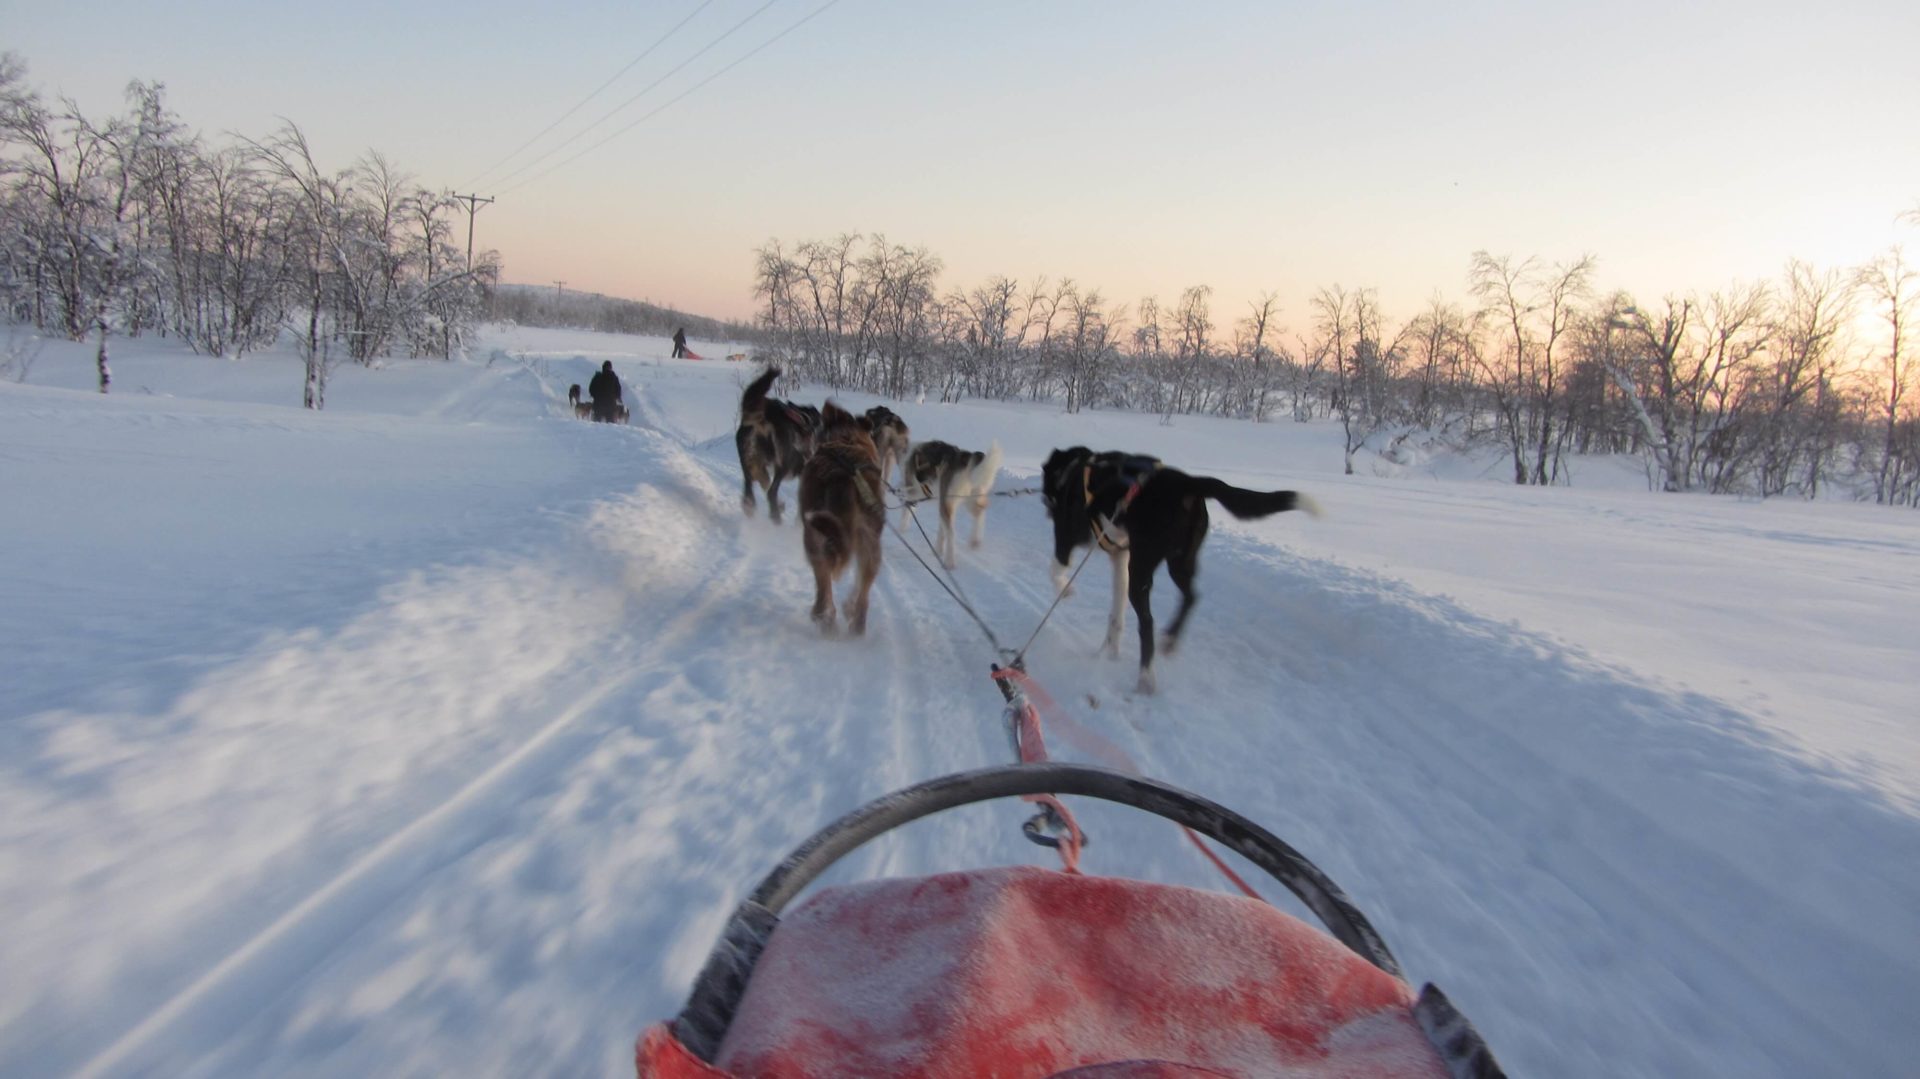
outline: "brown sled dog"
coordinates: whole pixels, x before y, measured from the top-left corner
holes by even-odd
[[[767,397],[767,392],[781,372],[778,367],[770,367],[744,389],[735,441],[743,474],[742,509],[749,517],[755,512],[755,483],[766,489],[770,520],[780,524],[784,508],[779,500],[779,487],[787,477],[798,476],[814,448],[816,434],[822,423],[819,409]]]
[[[814,453],[800,474],[799,497],[805,552],[815,577],[816,591],[811,616],[828,634],[834,630],[836,615],[833,586],[850,561],[856,564],[855,590],[849,602],[847,624],[852,635],[865,633],[869,593],[881,567],[881,541],[885,521],[884,480],[876,447],[860,420],[829,400],[822,411],[822,426]]]

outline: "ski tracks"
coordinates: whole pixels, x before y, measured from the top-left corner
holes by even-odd
[[[581,659],[582,674],[559,668],[552,684],[518,710],[555,717],[441,801],[394,831],[172,996],[79,1069],[83,1075],[146,1069],[174,1053],[222,1043],[237,1016],[286,992],[373,917],[408,893],[420,881],[484,844],[510,819],[513,807],[591,753],[614,729],[615,704],[629,699],[661,665],[679,662],[690,639],[699,639],[716,608],[726,608],[745,588],[750,576],[743,567],[731,573],[701,572],[686,581],[678,600],[657,585],[673,586],[673,574],[657,574],[649,598],[668,601],[649,614],[647,638],[601,641]],[[676,507],[653,499],[646,487],[590,520],[586,530],[604,534],[618,519]],[[592,655],[619,656],[632,657],[612,665],[593,663]],[[640,572],[628,565],[629,581]]]
[[[810,585],[795,526],[742,519],[718,477],[725,471],[652,431],[630,431],[650,458],[636,490],[593,507],[579,527],[630,595],[623,629],[556,673],[540,702],[556,717],[435,805],[411,818],[115,1034],[80,1073],[252,1074],[278,1070],[401,1073],[619,1070],[644,1019],[673,1009],[737,898],[786,851],[828,820],[887,790],[931,775],[1005,759],[983,654],[962,662],[947,613],[904,587],[895,563],[876,591],[872,631],[864,640],[824,639],[805,617]],[[840,876],[925,872],[1020,855],[1015,818],[966,814],[884,839],[851,857]]]

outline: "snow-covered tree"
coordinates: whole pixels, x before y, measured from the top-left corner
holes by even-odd
[[[1911,398],[1914,378],[1913,323],[1920,290],[1920,276],[1905,263],[1903,251],[1896,246],[1861,270],[1858,277],[1868,303],[1884,323],[1884,334],[1874,351],[1878,386],[1876,405],[1882,430],[1875,473],[1875,500],[1883,504],[1900,503],[1915,504],[1914,491],[1920,464],[1908,451],[1917,417]]]

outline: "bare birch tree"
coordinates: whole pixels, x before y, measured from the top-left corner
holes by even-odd
[[[1901,443],[1902,425],[1913,421],[1909,399],[1913,377],[1911,330],[1917,293],[1915,271],[1906,265],[1903,252],[1897,246],[1862,269],[1857,277],[1863,290],[1884,322],[1885,334],[1876,351],[1879,383],[1877,406],[1882,429],[1875,479],[1875,499],[1882,504],[1894,503],[1898,495],[1913,484],[1912,472],[1920,469],[1920,461],[1910,460]]]

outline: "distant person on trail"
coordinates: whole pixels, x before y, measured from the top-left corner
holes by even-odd
[[[604,361],[601,369],[592,379],[589,385],[589,394],[592,399],[593,419],[597,422],[616,422],[622,403],[622,391],[619,377],[614,373],[611,361]]]
[[[673,338],[673,358],[682,358],[687,355],[686,336],[684,328],[677,328]]]

